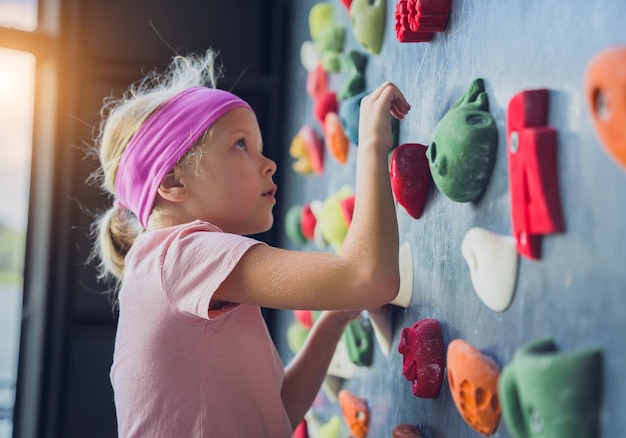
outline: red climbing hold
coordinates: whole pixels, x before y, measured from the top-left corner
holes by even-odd
[[[401,42],[429,42],[435,32],[442,32],[446,29],[449,19],[451,4],[451,0],[399,0],[396,5],[395,16],[395,26],[397,39]]]
[[[355,195],[352,195],[339,201],[340,207],[344,218],[348,227],[351,225],[354,209],[355,199]]]
[[[303,206],[301,216],[301,221],[300,225],[302,233],[307,240],[314,240],[314,236],[315,228],[317,223],[317,219],[311,208],[310,202]]]
[[[428,318],[417,322],[411,327],[402,329],[398,350],[403,356],[403,375],[407,380],[412,382],[412,391],[416,397],[433,399],[437,397],[442,385],[445,365],[442,332],[438,319]]]
[[[428,159],[426,155],[427,146],[415,143],[407,143],[399,146],[392,152],[390,163],[390,175],[393,192],[398,203],[404,207],[410,216],[417,219],[421,216],[426,200],[431,179],[431,173]]]
[[[554,128],[547,126],[548,103],[549,93],[545,88],[519,92],[509,102],[507,117],[507,147],[511,200],[513,233],[516,240],[518,253],[532,259],[541,259],[541,235],[560,232],[564,230],[558,183],[557,134]]]
[[[338,109],[338,103],[337,99],[336,92],[332,91],[323,91],[315,98],[314,102],[313,111],[315,119],[323,126],[327,113],[337,113]]]

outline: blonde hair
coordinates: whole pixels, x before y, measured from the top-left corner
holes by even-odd
[[[116,200],[115,179],[124,150],[133,136],[148,116],[167,100],[189,88],[200,85],[215,88],[217,80],[222,76],[222,67],[216,65],[217,54],[210,49],[203,54],[192,54],[184,56],[175,56],[166,70],[160,73],[155,70],[149,73],[140,81],[132,85],[121,99],[106,98],[101,111],[101,121],[92,152],[99,158],[100,168],[91,175],[90,180],[100,186],[103,191]],[[123,277],[125,265],[124,259],[138,235],[143,232],[143,228],[133,213],[113,201],[113,206],[96,218],[92,227],[94,246],[90,260],[97,260],[97,264],[100,280],[115,281],[114,295]],[[196,146],[204,141],[203,137],[180,159],[178,164],[183,166],[197,164],[201,155],[202,148]]]

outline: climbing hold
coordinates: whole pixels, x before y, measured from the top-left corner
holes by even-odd
[[[312,99],[316,99],[321,94],[328,91],[328,74],[322,67],[319,63],[316,68],[313,69],[307,73],[306,85],[306,89],[307,93]]]
[[[338,115],[334,112],[328,112],[325,117],[324,124],[324,135],[326,146],[329,152],[340,164],[346,164],[350,143],[344,132],[344,128]]]
[[[325,241],[329,243],[338,254],[348,230],[348,226],[343,216],[340,205],[340,201],[352,195],[352,189],[346,185],[341,188],[338,192],[330,196],[324,201],[321,213],[317,217],[317,226],[320,227],[321,233]]]
[[[324,208],[324,203],[320,200],[313,200],[309,203],[310,209],[316,220],[315,222],[314,235],[313,239],[316,245],[321,249],[325,249],[328,245],[328,243],[324,237],[322,231],[322,227],[319,219],[321,215]]]
[[[398,294],[391,304],[406,308],[410,306],[412,298],[413,286],[413,261],[411,248],[409,243],[406,242],[400,246],[399,253],[399,261],[400,283]]]
[[[430,41],[433,35],[433,32],[421,31],[423,32],[416,32],[411,29],[410,20],[411,11],[410,6],[411,0],[400,0],[396,3],[395,14],[394,12],[396,36],[399,42],[411,43],[412,42],[426,42]]]
[[[383,41],[385,24],[386,4],[386,0],[353,0],[350,9],[350,15],[352,26],[352,30],[356,40],[369,52],[373,54],[379,54],[381,50]]]
[[[395,15],[396,25],[396,33],[397,39],[401,42],[429,42],[435,32],[442,32],[446,29],[449,18],[451,8],[451,4],[450,0],[400,0],[396,5]]]
[[[358,135],[361,100],[369,93],[363,92],[343,100],[339,108],[339,115],[346,134],[352,144],[358,145]]]
[[[338,100],[344,100],[354,96],[365,91],[365,71],[368,59],[366,55],[358,51],[352,50],[340,58],[342,69],[346,74],[346,77],[342,86],[338,94]]]
[[[392,434],[392,438],[421,438],[421,435],[416,425],[410,424],[399,424],[393,429]]]
[[[620,46],[604,50],[594,57],[586,72],[585,85],[588,106],[590,110],[596,132],[600,138],[605,149],[609,154],[615,160],[626,170],[626,92],[626,46]]]
[[[298,133],[293,139],[289,151],[292,158],[296,159],[292,166],[293,170],[301,174],[306,175],[314,173],[320,176],[323,172],[324,152],[324,145],[322,139],[311,125],[305,125],[300,128]]]
[[[544,88],[519,92],[509,102],[507,116],[507,147],[511,201],[513,234],[517,243],[517,251],[522,255],[532,259],[541,259],[541,235],[560,232],[564,229],[558,183],[557,143],[556,130],[547,125],[549,91]]]
[[[334,12],[334,6],[328,2],[319,2],[312,7],[309,14],[309,28],[312,40],[320,54],[321,64],[325,71],[330,72],[337,72],[340,68],[340,63],[339,59],[340,55],[343,51],[345,42],[345,28],[335,23]]]
[[[367,401],[363,398],[354,395],[345,389],[344,389],[339,392],[338,397],[339,402],[344,419],[354,437],[357,438],[365,438],[368,432],[369,426],[369,409],[367,405]]]
[[[318,432],[315,436],[315,438],[340,438],[340,431],[341,421],[338,416],[332,416],[327,423],[324,424],[319,427]]]
[[[461,249],[462,254],[469,268],[472,284],[476,293],[486,306],[497,312],[503,312],[509,307],[513,299],[517,277],[518,261],[518,256],[515,246],[515,240],[509,236],[500,236],[478,227],[469,229],[462,242]]]
[[[354,211],[355,199],[355,194],[341,200],[340,201],[340,205],[341,211],[348,227],[351,225],[353,215]]]
[[[375,337],[384,355],[388,356],[391,350],[391,346],[393,334],[392,330],[393,326],[392,314],[390,306],[385,305],[377,309],[369,310],[368,313]]]
[[[437,397],[440,392],[443,380],[444,370],[444,350],[442,332],[438,319],[428,318],[416,322],[412,327],[402,329],[398,350],[403,356],[403,363],[402,372],[405,378],[412,383],[412,392],[416,397],[432,399]]]
[[[330,373],[327,373],[323,381],[321,388],[329,402],[333,403],[337,403],[337,399],[338,393],[341,389],[343,383],[343,379],[339,377],[335,376]]]
[[[309,438],[307,423],[306,419],[303,419],[296,428],[295,428],[291,438]]]
[[[599,418],[603,384],[602,379],[602,351],[595,348],[588,348],[560,353],[551,338],[541,338],[527,343],[518,348],[511,363],[504,367],[499,382],[499,393],[502,405],[504,419],[508,429],[515,438],[565,437],[572,438],[594,437],[599,436]]]
[[[423,145],[415,143],[407,143],[397,147],[391,154],[390,167],[390,176],[394,196],[398,203],[403,206],[410,216],[417,219],[421,216],[427,196],[431,178],[431,174],[428,159],[425,154],[427,147]]]
[[[297,321],[295,320],[296,319],[292,320],[287,329],[287,343],[289,348],[294,354],[298,352],[302,347],[308,335],[309,330]]]
[[[351,143],[352,143],[358,146],[358,135],[360,111],[361,100],[370,93],[368,92],[363,92],[347,99],[343,101],[339,107],[339,115],[344,128],[344,130]],[[390,116],[391,121],[392,135],[393,140],[392,149],[398,146],[399,130],[399,121],[394,117]]]
[[[312,40],[315,41],[335,25],[334,12],[334,6],[329,2],[317,2],[311,9],[309,13],[309,29]]]
[[[337,113],[338,109],[338,104],[337,100],[336,93],[332,91],[327,91],[325,92],[321,92],[318,96],[314,101],[313,108],[313,114],[316,120],[323,126],[327,113]]]
[[[500,370],[496,363],[490,358],[484,355],[469,343],[461,339],[455,339],[448,345],[447,358],[448,382],[453,399],[458,410],[465,421],[474,429],[484,435],[491,435],[496,431],[500,418],[501,409],[498,397],[498,378]]]
[[[317,220],[311,208],[311,204],[307,203],[302,207],[301,214],[300,226],[302,234],[307,240],[314,240],[314,231],[316,226]]]
[[[483,193],[487,186],[494,167],[498,143],[498,132],[495,120],[489,112],[489,104],[483,80],[479,78],[473,81],[466,94],[460,98],[440,121],[434,131],[431,143],[426,153],[428,158],[433,179],[439,190],[450,199],[457,202],[467,202],[477,200]]]
[[[333,376],[343,379],[352,379],[357,367],[350,359],[347,348],[342,338],[342,341],[338,343],[334,353],[327,371],[327,374]]]
[[[323,51],[321,57],[321,65],[324,70],[329,73],[336,73],[340,72],[341,68],[341,52],[331,51]]]
[[[342,337],[347,349],[350,360],[357,366],[370,366],[372,361],[373,353],[373,330],[369,321],[362,317],[350,322],[344,331]]]
[[[302,207],[299,205],[294,205],[289,208],[285,215],[285,233],[292,242],[296,244],[302,244],[306,243],[306,238],[303,233],[301,227],[301,217]]]
[[[310,72],[319,66],[321,58],[321,54],[318,50],[313,41],[306,41],[301,45],[300,54],[300,59],[303,66],[308,72]]]
[[[304,327],[308,329],[311,329],[313,325],[313,316],[312,311],[308,310],[293,310],[293,313],[296,321],[297,321]]]

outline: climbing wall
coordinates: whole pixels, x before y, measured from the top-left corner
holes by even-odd
[[[397,206],[400,242],[413,256],[405,261],[403,284],[413,294],[407,306],[391,306],[391,350],[387,356],[375,341],[370,365],[356,366],[350,378],[340,379],[341,388],[366,400],[370,412],[368,437],[390,437],[397,424],[415,425],[424,438],[481,436],[479,430],[497,437],[524,436],[578,436],[555,424],[559,418],[577,418],[576,434],[597,419],[599,427],[581,436],[621,437],[626,429],[626,367],[624,296],[626,292],[626,168],[622,162],[626,145],[625,93],[626,69],[623,53],[597,60],[608,49],[626,47],[626,3],[617,0],[552,2],[533,0],[488,1],[451,1],[448,12],[444,2],[408,1],[401,7],[391,0],[383,5],[382,45],[376,54],[366,50],[355,33],[348,8],[337,0],[328,3],[334,8],[333,24],[345,28],[344,54],[354,50],[368,56],[363,72],[367,91],[390,79],[405,92],[413,110],[398,126],[398,144],[419,143],[426,151],[414,167],[429,183],[421,212],[412,216],[402,204]],[[303,43],[312,40],[308,16],[318,1],[289,2],[288,72],[281,180],[277,227],[285,228],[289,208],[323,200],[354,186],[356,145],[349,145],[343,164],[326,146],[323,171],[306,175],[293,170],[289,145],[304,124],[324,133],[315,115],[316,102],[306,89],[308,73],[301,56]],[[397,350],[403,337],[405,344],[435,342],[438,336],[404,330],[423,320],[439,322],[445,363],[440,390],[431,398],[417,397],[403,374],[403,355]],[[348,437],[351,432],[331,391],[321,392],[314,406],[309,429],[313,437],[334,416],[341,418],[339,436]],[[287,363],[293,355],[286,335],[295,322],[292,312],[278,312],[273,330],[282,359]],[[313,240],[297,241],[282,233],[281,247],[314,251],[334,251]],[[328,75],[327,89],[341,91],[352,73],[344,66]],[[373,9],[382,2],[353,1],[357,4]],[[403,178],[411,179],[410,167],[401,169]],[[479,184],[478,195],[468,192],[473,183]],[[428,40],[419,42],[400,42],[397,35],[406,40]],[[417,362],[429,362],[424,353]],[[590,73],[595,62],[600,72]],[[409,353],[420,346],[407,345]]]

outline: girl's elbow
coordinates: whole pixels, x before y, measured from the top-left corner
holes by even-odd
[[[400,278],[399,271],[396,269],[378,273],[375,279],[368,282],[370,288],[370,293],[375,301],[373,307],[378,307],[387,304],[395,299],[399,291],[400,285]]]
[[[385,279],[382,288],[385,301],[385,304],[390,302],[394,300],[397,296],[399,291],[400,285],[400,275],[398,269],[388,274]]]

